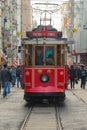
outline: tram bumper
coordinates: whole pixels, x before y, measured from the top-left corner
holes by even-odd
[[[31,100],[40,99],[44,99],[45,98],[50,99],[54,99],[54,98],[60,101],[61,99],[61,101],[65,99],[65,93],[64,92],[60,92],[56,93],[57,92],[52,92],[48,93],[50,92],[42,93],[44,92],[35,93],[31,93],[25,92],[24,95],[24,99],[28,101],[28,100],[33,99]]]

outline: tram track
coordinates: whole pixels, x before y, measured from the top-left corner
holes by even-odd
[[[29,110],[27,112],[27,116],[26,116],[20,129],[21,130],[25,130],[26,126],[28,121],[33,108],[33,106],[31,106]]]
[[[87,103],[84,99],[84,98],[79,96],[79,95],[72,91],[73,95],[75,96],[80,100],[87,105]]]
[[[55,117],[56,115],[57,126],[57,130],[62,130],[62,126],[60,116],[59,111],[56,103],[55,106],[55,110],[56,114]]]
[[[30,106],[29,111],[28,111],[23,123],[20,130],[29,130],[34,129],[32,130],[36,129],[34,130],[38,129],[37,130],[41,129],[45,129],[50,130],[50,129],[55,130],[62,130],[62,126],[59,112],[58,107],[58,105],[53,103],[54,104],[36,104],[38,105],[34,104],[33,106]]]

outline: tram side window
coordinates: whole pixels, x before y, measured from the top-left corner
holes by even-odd
[[[29,65],[32,65],[32,45],[29,45],[28,51],[29,61],[28,59]]]
[[[46,65],[54,65],[55,64],[54,61],[54,46],[46,46],[45,54],[46,60]]]
[[[60,60],[61,56],[61,49],[59,44],[57,47],[57,65],[60,66],[61,64],[61,58]]]
[[[43,60],[44,56],[44,50],[43,46],[36,46],[35,49],[35,65],[43,65],[44,64]]]

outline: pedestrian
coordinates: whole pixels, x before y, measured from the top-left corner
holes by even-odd
[[[18,89],[20,84],[21,88],[22,87],[21,82],[21,71],[20,64],[18,67],[17,65],[16,72],[17,84]]]
[[[75,82],[76,78],[77,80],[76,68],[75,70],[74,65],[71,65],[69,70],[70,78],[70,83],[71,89],[74,88]]]
[[[76,68],[78,78],[78,82],[80,79],[80,68],[81,70],[79,63]]]
[[[85,89],[86,80],[87,74],[85,67],[84,69],[84,64],[83,66],[82,64],[80,73],[81,79],[81,88]]]
[[[87,65],[86,67],[86,75],[87,73]],[[86,76],[86,83],[87,81],[87,74]]]
[[[8,95],[6,94],[10,92],[9,83],[10,79],[11,81],[11,77],[10,72],[7,67],[7,66],[6,62],[3,67],[4,67],[1,71],[1,81],[3,85],[3,97],[7,96]]]
[[[10,73],[11,73],[12,81],[11,80],[12,87],[14,87],[16,82],[16,70],[14,66],[11,66]]]

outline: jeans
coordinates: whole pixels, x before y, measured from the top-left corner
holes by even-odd
[[[14,76],[12,76],[12,82],[11,80],[12,86],[14,86],[16,81],[16,77]]]
[[[8,92],[9,83],[10,82],[7,81],[3,82],[3,97],[5,97],[6,96]]]
[[[74,88],[75,83],[75,79],[70,78],[70,81],[71,89]]]
[[[21,86],[21,78],[19,77],[17,77],[17,87],[19,87],[19,82]]]
[[[7,93],[10,93],[10,82],[8,81]]]
[[[85,89],[86,81],[86,77],[82,77],[81,80],[81,88]]]

